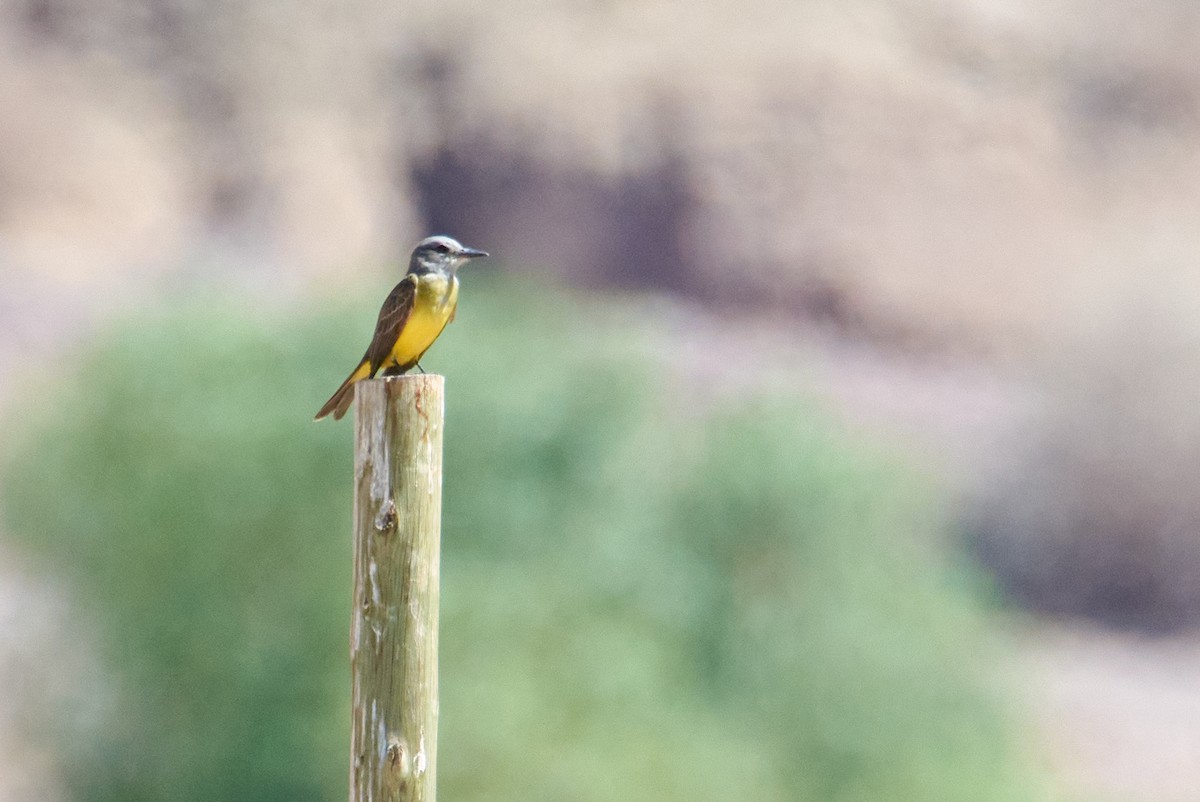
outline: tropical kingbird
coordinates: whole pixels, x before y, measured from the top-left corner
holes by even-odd
[[[373,338],[362,360],[315,416],[317,421],[332,412],[335,419],[341,419],[353,400],[353,385],[360,380],[373,377],[382,369],[384,376],[400,375],[418,365],[418,361],[454,317],[459,289],[456,270],[470,259],[487,256],[486,252],[467,247],[447,236],[432,236],[421,241],[412,252],[408,272],[387,297],[381,309]]]

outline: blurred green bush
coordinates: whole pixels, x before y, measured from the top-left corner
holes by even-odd
[[[937,557],[938,511],[930,492],[896,461],[849,437],[817,410],[788,398],[702,407],[683,395],[646,358],[648,333],[634,330],[621,303],[532,295],[521,285],[473,276],[457,320],[430,354],[426,367],[449,373],[443,569],[441,794],[448,800],[647,801],[671,800],[1028,800],[1039,790],[982,672],[989,648],[967,574]],[[9,529],[75,593],[76,610],[100,636],[112,698],[98,727],[64,720],[77,736],[63,762],[79,800],[318,800],[344,797],[347,772],[351,426],[309,421],[370,336],[372,300],[312,311],[209,296],[130,320],[78,355],[52,403],[36,410],[4,468]]]

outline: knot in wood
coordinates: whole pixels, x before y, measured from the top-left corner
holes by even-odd
[[[404,788],[412,774],[411,758],[408,750],[401,739],[394,735],[388,739],[386,751],[386,762],[385,766],[386,774],[385,785],[400,790]]]
[[[386,498],[374,522],[375,529],[384,535],[395,530],[397,519],[397,511],[394,502],[391,498]]]

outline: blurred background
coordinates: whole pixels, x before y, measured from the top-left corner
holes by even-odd
[[[420,236],[445,232],[496,256],[465,271],[459,315],[423,363],[448,377],[443,579],[441,793],[448,800],[1193,800],[1200,777],[1200,368],[1200,139],[1200,7],[1177,0],[873,0],[390,2],[371,0],[8,0],[0,5],[0,697],[0,800],[312,800],[344,797],[348,764],[351,426],[310,420],[363,351],[380,304]]]

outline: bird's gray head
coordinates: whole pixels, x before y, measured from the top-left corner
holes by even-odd
[[[474,258],[488,256],[486,252],[465,246],[449,236],[437,235],[422,240],[413,250],[410,262],[409,272],[419,274],[434,272],[452,274],[465,262]]]

